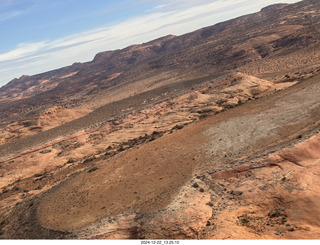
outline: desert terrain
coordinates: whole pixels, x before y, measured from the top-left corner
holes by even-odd
[[[235,19],[180,36],[171,35],[143,44],[131,46],[125,49],[100,53],[89,63],[75,63],[71,66],[33,76],[25,76],[13,80],[0,89],[0,238],[5,239],[320,239],[319,209],[320,131],[320,2],[315,0],[305,0],[294,4],[280,4],[264,8],[260,12]],[[76,92],[74,86],[80,87]]]

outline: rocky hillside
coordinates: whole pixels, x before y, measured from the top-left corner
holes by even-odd
[[[121,50],[103,52],[96,55],[92,62],[84,63],[76,63],[71,66],[33,76],[25,76],[15,79],[0,89],[1,116],[0,122],[4,123],[10,120],[17,120],[20,115],[31,117],[35,114],[54,106],[61,106],[66,108],[85,107],[90,110],[95,109],[100,106],[142,92],[171,83],[198,78],[205,77],[211,74],[217,74],[227,70],[236,70],[252,75],[272,75],[271,79],[281,81],[287,73],[292,73],[292,69],[314,65],[319,59],[318,49],[320,24],[319,13],[320,5],[318,0],[306,0],[296,4],[288,5],[284,4],[276,5],[262,9],[260,12],[221,23],[181,36],[168,36],[144,44],[131,46]]]

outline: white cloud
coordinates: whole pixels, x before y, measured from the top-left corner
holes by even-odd
[[[23,43],[19,44],[17,48],[14,50],[1,54],[0,55],[0,62],[3,61],[7,61],[17,59],[21,59],[28,55],[33,54],[40,50],[44,47],[46,46],[45,42],[39,42],[35,43]]]
[[[24,44],[20,44],[15,50],[0,54],[0,66],[2,82],[7,82],[15,77],[25,74],[29,75],[43,72],[71,64],[75,62],[82,62],[91,60],[96,53],[103,51],[123,48],[132,44],[141,43],[169,34],[179,35],[205,26],[212,25],[218,22],[247,13],[257,11],[267,5],[277,2],[277,0],[262,0],[253,2],[250,0],[219,0],[215,1],[203,0],[196,1],[186,0],[153,0],[158,7],[147,14],[127,20],[121,23],[71,35],[55,40]],[[297,2],[293,0],[283,0],[280,2]]]

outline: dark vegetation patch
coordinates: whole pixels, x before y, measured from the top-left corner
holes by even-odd
[[[52,150],[48,149],[40,151],[41,154],[46,154],[52,152]]]
[[[42,227],[37,218],[37,209],[38,203],[37,199],[32,199],[30,200],[26,200],[19,203],[15,206],[11,213],[7,215],[6,220],[1,221],[0,226],[0,238],[3,239],[67,239],[76,238],[72,234],[68,232],[56,231]]]

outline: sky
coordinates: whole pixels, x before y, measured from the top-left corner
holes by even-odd
[[[130,0],[4,0],[0,0],[0,87],[12,80],[23,75],[32,75],[67,66],[77,62],[86,62],[92,60],[97,53],[104,51],[124,48],[130,45],[143,43],[169,34],[180,35],[233,18],[258,11],[262,8],[275,3],[290,3],[299,2],[295,0]]]

